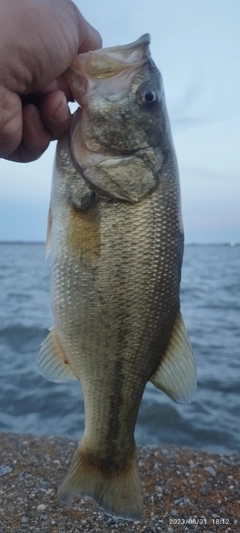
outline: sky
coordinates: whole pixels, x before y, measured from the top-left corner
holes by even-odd
[[[134,41],[141,35],[148,32],[151,36],[151,54],[163,77],[168,110],[179,165],[182,196],[182,206],[186,243],[204,243],[240,241],[240,30],[240,0],[152,0],[146,3],[135,0],[122,0],[113,4],[110,0],[97,1],[93,0],[75,0],[87,20],[101,32],[104,46],[113,46]],[[19,164],[0,160],[0,240],[45,241],[55,144],[54,142],[44,155],[35,163]]]

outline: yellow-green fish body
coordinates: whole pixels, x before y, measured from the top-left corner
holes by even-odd
[[[183,249],[183,239],[178,172],[165,103],[161,77],[150,56],[148,34],[130,45],[95,51],[77,57],[66,77],[74,96],[81,106],[75,115],[71,131],[58,144],[52,190],[49,221],[52,255],[52,303],[55,325],[42,346],[38,366],[42,375],[53,380],[80,379],[82,385],[85,407],[85,431],[66,478],[60,488],[60,499],[65,500],[78,493],[92,496],[107,513],[127,519],[140,520],[143,507],[134,436],[134,431],[139,408],[146,382],[150,380],[175,400],[181,402],[190,401],[197,385],[194,360],[180,312],[179,291]]]

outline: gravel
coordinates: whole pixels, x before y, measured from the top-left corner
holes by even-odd
[[[163,532],[172,533],[185,532],[200,533],[205,532],[240,533],[240,455],[227,456],[169,446],[162,449],[150,446],[142,447],[138,449],[145,508],[143,519],[139,524],[114,519],[104,514],[90,498],[74,498],[69,506],[60,505],[57,498],[57,488],[67,470],[77,443],[63,437],[42,437],[27,435],[0,433],[1,456],[0,461],[0,533],[31,533],[100,533],[159,533]]]

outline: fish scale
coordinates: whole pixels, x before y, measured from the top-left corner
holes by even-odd
[[[75,114],[71,129],[58,143],[50,202],[48,249],[51,237],[52,258],[52,303],[55,325],[43,344],[39,355],[38,368],[42,375],[55,381],[79,379],[83,389],[85,413],[85,427],[83,437],[75,453],[69,470],[59,490],[59,498],[67,502],[75,494],[92,496],[106,512],[114,516],[137,521],[141,518],[143,506],[134,435],[138,411],[146,383],[151,380],[154,385],[168,394],[174,401],[187,402],[191,400],[196,388],[196,373],[194,359],[180,311],[179,293],[183,247],[183,239],[178,172],[165,103],[161,77],[150,56],[149,47],[149,36],[145,35],[134,43],[121,47],[99,50],[78,56],[65,76],[75,98],[81,106]]]

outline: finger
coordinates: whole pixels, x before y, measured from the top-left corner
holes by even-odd
[[[52,135],[46,128],[43,123],[41,118],[40,113],[36,106],[29,104],[23,108],[23,134],[21,143],[18,147],[7,159],[10,159],[11,161],[24,162],[30,162],[35,160],[39,158],[47,148],[49,144],[52,139]]]
[[[60,76],[57,78],[52,82],[43,90],[41,94],[46,94],[53,91],[57,91],[57,90],[61,91],[65,94],[67,101],[71,101],[72,99],[72,95],[69,87],[66,81],[63,77],[64,76]]]
[[[69,128],[71,124],[72,117],[68,106],[67,101],[65,94],[62,91],[58,90],[56,91],[52,91],[45,95],[41,102],[40,107],[40,111],[42,120],[45,126],[50,132],[54,139],[59,139]]]
[[[0,157],[4,158],[10,155],[16,149],[19,144],[21,140],[22,134],[22,108],[21,101],[19,96],[9,91],[3,87],[0,87],[0,100],[1,104],[0,123]]]

